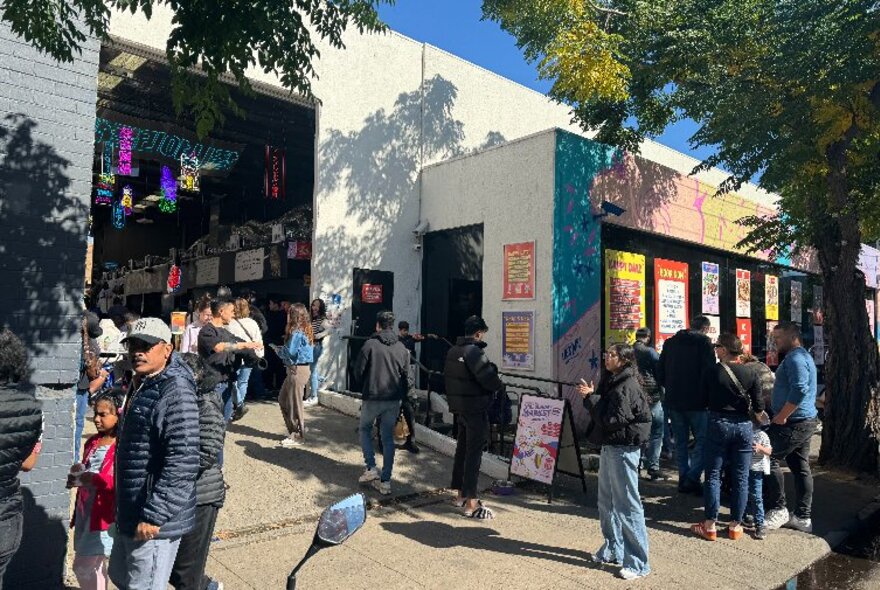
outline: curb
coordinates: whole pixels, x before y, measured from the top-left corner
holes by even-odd
[[[822,537],[829,546],[828,554],[841,545],[852,535],[857,532],[864,524],[864,523],[873,519],[880,513],[880,496],[877,496],[860,510],[857,515],[844,523],[842,527],[826,534]]]

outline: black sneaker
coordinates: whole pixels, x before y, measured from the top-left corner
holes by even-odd
[[[647,470],[647,478],[651,481],[668,481],[672,478],[660,469],[654,470]]]
[[[695,482],[691,480],[686,480],[679,483],[678,489],[679,493],[687,494],[702,495],[702,487],[699,482]]]
[[[753,535],[756,540],[765,540],[767,536],[766,530],[764,526],[759,525],[756,526],[754,531],[754,535]]]
[[[413,454],[420,454],[420,449],[413,440],[407,440],[405,444],[401,446],[401,448]]]
[[[753,515],[745,515],[741,523],[742,527],[746,529],[751,529],[755,528],[756,524],[755,519]]]
[[[231,421],[235,422],[243,418],[245,414],[249,411],[248,407],[243,403],[235,408],[231,417]]]

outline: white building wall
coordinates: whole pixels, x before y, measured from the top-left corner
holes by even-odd
[[[555,133],[546,131],[476,155],[466,156],[424,169],[422,181],[422,219],[430,223],[430,232],[480,223],[484,224],[483,297],[483,315],[490,327],[487,352],[490,358],[500,364],[501,352],[501,311],[535,311],[536,371],[524,373],[547,378],[553,378],[552,305],[552,262],[554,161]],[[502,301],[503,277],[503,244],[530,241],[536,242],[536,299],[532,301]]]

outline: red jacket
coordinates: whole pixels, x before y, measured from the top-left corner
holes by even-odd
[[[104,458],[99,472],[92,475],[92,486],[83,486],[78,488],[76,502],[76,510],[84,511],[86,503],[93,492],[95,497],[90,518],[89,531],[106,531],[115,520],[115,493],[114,460],[116,448],[115,441],[109,448]],[[82,462],[85,463],[99,445],[102,434],[95,434],[85,442]],[[74,519],[71,519],[71,528],[74,524]]]

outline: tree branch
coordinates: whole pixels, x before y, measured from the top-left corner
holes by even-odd
[[[615,9],[607,7],[602,6],[598,4],[592,0],[586,0],[586,4],[587,4],[593,9],[599,12],[605,13],[609,15],[623,16],[627,16],[628,13]]]

